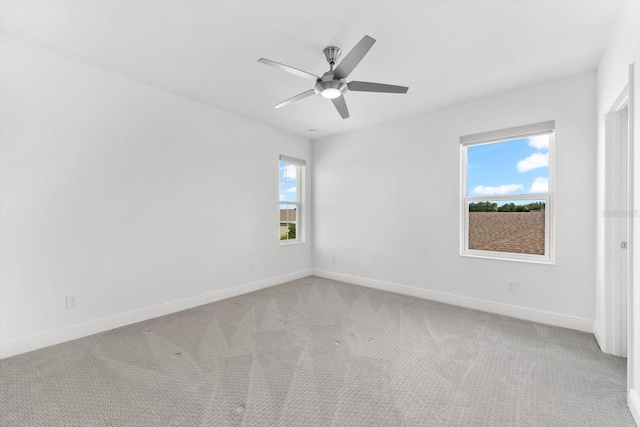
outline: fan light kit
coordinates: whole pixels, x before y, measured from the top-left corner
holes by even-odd
[[[360,41],[345,57],[334,70],[335,65],[342,52],[340,48],[333,46],[326,47],[323,52],[326,59],[330,66],[329,70],[320,77],[311,73],[273,61],[263,58],[257,61],[301,77],[315,80],[316,84],[314,88],[297,95],[274,106],[274,108],[280,108],[312,95],[317,94],[327,99],[331,99],[334,105],[343,119],[349,118],[349,113],[343,95],[349,91],[392,93],[404,93],[408,92],[408,87],[357,81],[346,82],[346,78],[360,62],[376,41],[372,38],[365,35]]]
[[[341,81],[337,88],[333,83],[335,82],[320,82],[316,85],[315,90],[316,92],[325,98],[330,99],[334,99],[342,95],[346,90],[346,84]]]

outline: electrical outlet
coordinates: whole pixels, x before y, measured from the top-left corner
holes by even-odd
[[[331,256],[330,258],[330,262],[331,264],[335,264],[336,260],[335,256]]]
[[[249,267],[249,272],[251,273],[255,272],[255,268],[253,264],[250,264]]]
[[[509,282],[507,286],[507,290],[508,292],[517,293],[518,291],[518,283],[516,282]]]
[[[77,297],[75,296],[66,296],[66,309],[72,309],[77,307]]]

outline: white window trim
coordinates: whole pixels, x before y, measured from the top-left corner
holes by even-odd
[[[555,121],[549,121],[540,123],[464,136],[460,138],[461,156],[461,171],[460,192],[461,196],[460,239],[460,255],[469,257],[547,264],[555,264],[555,205],[554,200],[555,186]],[[549,134],[548,194],[524,194],[476,197],[467,195],[467,147],[477,145],[501,142],[541,134]],[[514,200],[545,200],[545,255],[527,254],[469,249],[468,245],[469,203],[481,201],[511,201]]]
[[[296,238],[294,239],[279,240],[279,244],[282,246],[293,245],[305,243],[304,220],[304,204],[305,196],[304,191],[306,160],[280,155],[279,158],[279,162],[285,162],[299,167],[299,172],[296,187],[297,201],[278,201],[278,216],[279,214],[280,204],[295,205],[296,207]],[[280,232],[278,228],[278,239],[280,239]],[[280,179],[278,179],[278,186],[280,183]]]

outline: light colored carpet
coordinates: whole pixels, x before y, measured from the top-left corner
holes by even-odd
[[[308,278],[0,361],[0,424],[4,426],[381,426],[635,426],[625,403],[626,360],[601,353],[592,335],[451,306],[314,277]]]

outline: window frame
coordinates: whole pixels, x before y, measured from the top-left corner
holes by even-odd
[[[279,244],[283,246],[286,245],[300,244],[305,242],[304,223],[303,213],[304,211],[304,188],[306,161],[301,159],[280,155],[278,165],[278,234]],[[280,175],[280,163],[282,162],[296,167],[296,200],[292,201],[280,200],[280,185],[282,182]],[[296,224],[296,239],[286,239],[280,240],[281,236],[280,231],[280,208],[282,204],[289,205],[295,205],[296,215],[296,221],[286,221],[287,224],[292,223]]]
[[[555,232],[554,215],[555,205],[554,201],[555,165],[555,121],[549,121],[540,123],[464,136],[460,138],[461,190],[460,205],[461,209],[460,226],[460,256],[470,257],[547,264],[555,264]],[[548,193],[494,195],[490,196],[467,196],[468,189],[467,172],[468,161],[467,154],[467,147],[503,142],[537,135],[549,135]],[[545,204],[545,255],[540,255],[472,249],[469,249],[469,204],[477,202],[509,202],[523,200],[543,200]]]

